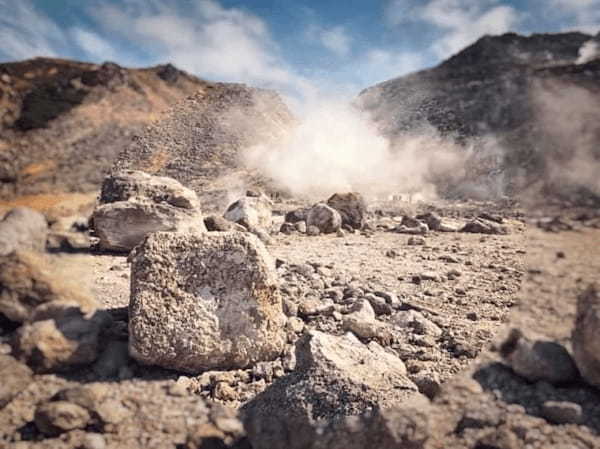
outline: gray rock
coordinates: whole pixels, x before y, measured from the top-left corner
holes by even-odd
[[[405,234],[416,235],[426,235],[429,230],[427,225],[423,223],[419,223],[418,225],[414,226],[408,226],[401,224],[394,228],[393,232]]]
[[[331,196],[327,201],[327,205],[339,212],[342,219],[342,225],[352,227],[350,228],[361,230],[365,224],[367,211],[366,202],[360,194],[355,192],[351,192],[347,193],[337,193]]]
[[[43,251],[45,250],[48,231],[48,225],[44,216],[38,212],[25,207],[18,207],[9,211],[0,221],[0,256],[5,256],[17,250],[26,250]]]
[[[221,216],[215,215],[211,215],[204,218],[204,222],[206,229],[210,232],[222,232],[239,231],[243,231],[246,229],[242,226],[228,220]]]
[[[575,324],[572,335],[573,354],[575,362],[583,378],[590,384],[600,388],[600,295],[596,284],[590,286],[578,297],[577,308],[577,315]]]
[[[318,315],[331,314],[334,309],[334,305],[333,301],[329,298],[325,298],[321,299],[311,296],[301,299],[301,301],[298,307],[298,315],[305,318]]]
[[[311,208],[308,212],[306,222],[309,229],[312,226],[318,228],[320,232],[325,234],[330,233],[334,233],[341,228],[342,223],[342,219],[338,211],[322,203],[318,203]]]
[[[428,335],[434,337],[438,337],[442,335],[442,330],[434,323],[423,316],[420,312],[412,310],[398,312],[391,317],[391,322],[397,326],[404,329],[409,329],[413,332],[420,335]]]
[[[542,407],[542,416],[552,423],[559,424],[580,424],[583,418],[582,413],[582,409],[580,405],[572,402],[564,401],[545,401]]]
[[[86,409],[70,402],[62,401],[56,401],[43,404],[36,409],[34,421],[37,427],[41,432],[48,436],[55,436],[67,431],[78,429],[84,429],[90,420],[90,415]]]
[[[425,239],[421,237],[417,237],[413,236],[414,237],[410,237],[407,242],[407,245],[412,246],[426,245],[426,241]]]
[[[303,219],[302,221],[299,221],[294,224],[296,230],[301,233],[305,233],[307,232],[307,228],[306,223]]]
[[[0,410],[13,399],[17,395],[22,391],[33,381],[32,372],[29,368],[12,357],[7,355],[0,355],[0,378],[2,381],[0,384]]]
[[[506,227],[490,221],[478,219],[476,219],[465,224],[460,230],[460,232],[470,233],[493,234],[508,234],[508,231]]]
[[[574,362],[566,349],[561,345],[555,342],[528,338],[518,329],[512,328],[500,346],[500,353],[504,359],[517,374],[532,382],[543,381],[553,384],[559,384],[575,380],[578,374]]]
[[[229,206],[224,214],[224,218],[233,222],[240,224],[248,229],[255,228],[269,229],[272,225],[272,203],[270,199],[263,195],[250,197],[246,196],[236,201]]]
[[[419,215],[415,218],[420,221],[424,223],[428,226],[430,230],[437,231],[439,230],[442,223],[442,219],[435,212],[429,212],[424,214]]]
[[[307,227],[306,234],[309,236],[317,236],[321,234],[321,232],[317,226],[315,226],[311,225]]]
[[[97,360],[94,364],[93,369],[96,374],[102,378],[111,377],[118,375],[119,371],[128,364],[129,359],[128,346],[127,342],[115,341],[110,341]]]
[[[139,171],[124,171],[113,174],[104,180],[99,206],[94,210],[92,218],[93,226],[99,239],[99,248],[112,251],[128,252],[141,242],[150,233],[159,231],[180,232],[200,232],[206,230],[198,198],[193,191],[184,187],[178,182],[170,178],[152,176]]]
[[[350,415],[356,415],[378,407],[388,408],[420,395],[416,387],[406,376],[406,370],[402,361],[374,342],[364,345],[350,333],[340,337],[312,331],[299,340],[296,347],[296,370],[280,379],[244,406],[245,423],[251,442],[256,449],[265,448],[302,447],[311,447],[315,442],[315,426],[319,420],[337,420]],[[293,434],[288,433],[293,428]]]
[[[297,209],[286,213],[285,218],[285,222],[287,222],[295,224],[306,220],[306,217],[308,212],[310,208],[300,208],[302,209]]]
[[[342,325],[344,330],[350,331],[362,338],[369,339],[375,338],[386,342],[391,339],[391,333],[389,327],[384,323],[377,320],[375,312],[367,299],[360,299],[354,305],[352,313],[344,316]]]
[[[285,222],[281,225],[280,230],[280,232],[284,234],[289,235],[293,233],[297,230],[294,224],[286,222]]]
[[[215,368],[244,368],[260,361],[271,360],[281,353],[285,341],[284,318],[273,259],[256,237],[243,233],[191,234],[156,233],[150,235],[135,251],[132,258],[132,276],[129,329],[130,333],[129,348],[131,355],[140,362],[193,373]]]

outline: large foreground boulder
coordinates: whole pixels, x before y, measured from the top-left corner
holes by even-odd
[[[421,396],[417,388],[406,375],[406,368],[401,360],[373,341],[365,346],[352,333],[339,337],[312,330],[298,341],[296,348],[297,367],[295,371],[277,381],[266,390],[244,406],[245,423],[254,449],[292,447],[296,448],[309,447],[313,444],[315,426],[322,422],[342,419],[346,416],[357,415],[379,408],[388,408],[399,405],[412,398]],[[289,429],[296,429],[293,436],[289,434]]]
[[[43,251],[45,249],[48,232],[48,227],[47,222],[44,216],[38,212],[24,207],[18,207],[9,211],[0,221],[0,256],[5,256],[18,249],[27,250]]]
[[[323,203],[319,203],[315,205],[308,211],[306,221],[307,227],[315,226],[320,232],[325,234],[337,232],[342,227],[342,219],[339,212]]]
[[[592,385],[600,388],[600,296],[597,285],[591,285],[579,296],[577,306],[577,317],[572,337],[573,353],[575,361],[583,378]]]
[[[366,203],[362,196],[359,193],[352,192],[348,193],[337,193],[331,196],[327,201],[327,205],[338,211],[341,216],[343,225],[348,226],[354,229],[362,229],[366,221],[367,208]]]
[[[100,240],[99,244],[101,248],[107,250],[128,252],[141,242],[147,234],[158,231],[181,232],[206,231],[199,201],[195,193],[171,178],[152,176],[140,171],[123,171],[112,174],[104,181],[100,198],[100,205],[95,209],[92,220],[95,231]]]
[[[202,234],[158,233],[149,235],[135,251],[132,258],[131,299],[129,308],[130,354],[140,362],[192,373],[210,369],[246,368],[257,362],[274,359],[283,351],[285,336],[281,297],[278,288],[274,261],[260,241],[250,234],[233,232],[229,233]]]

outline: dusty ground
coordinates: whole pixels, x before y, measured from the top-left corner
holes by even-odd
[[[384,344],[405,362],[411,377],[425,374],[443,385],[441,393],[435,395],[430,447],[517,448],[587,448],[600,447],[600,393],[580,382],[559,388],[545,383],[529,384],[510,371],[490,348],[507,327],[520,327],[569,345],[577,294],[598,277],[600,230],[579,225],[575,231],[548,233],[526,224],[520,213],[511,210],[504,215],[509,235],[490,235],[432,232],[425,237],[425,245],[408,245],[410,236],[386,231],[395,218],[374,214],[371,231],[335,236],[275,235],[269,249],[278,262],[285,302],[294,300],[298,305],[312,297],[323,300],[331,289],[359,289],[362,295],[377,292],[395,293],[401,301],[400,310],[417,310],[443,331],[437,338],[401,331]],[[174,407],[189,407],[188,399],[203,398],[238,407],[266,388],[273,380],[289,371],[284,358],[255,369],[208,373],[198,376],[182,376],[172,371],[140,366],[130,359],[117,375],[102,379],[90,368],[68,375],[41,375],[15,399],[0,411],[0,426],[4,447],[78,447],[86,432],[74,431],[54,439],[42,439],[32,422],[34,408],[67,387],[81,385],[110,385],[118,404],[133,413],[132,404],[142,404],[150,395],[167,394]],[[115,319],[109,337],[126,342],[129,292],[129,265],[126,257],[110,254],[86,253],[63,256],[76,265],[78,274]],[[583,424],[556,425],[543,418],[542,404],[549,399],[574,402],[582,407]],[[342,332],[335,312],[346,312],[342,301],[331,311],[302,317],[303,327],[338,334]],[[180,428],[165,424],[160,437],[146,447],[162,447],[166,442],[183,438]],[[459,219],[478,214],[478,210],[462,205],[441,207],[444,216]],[[120,447],[124,440],[118,427],[114,432],[104,432],[106,447]],[[378,320],[389,323],[391,317],[380,313]]]

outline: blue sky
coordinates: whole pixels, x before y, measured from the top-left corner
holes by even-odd
[[[499,34],[509,31],[524,33],[578,30],[596,34],[600,28],[600,0],[319,0],[258,0],[250,1],[228,0],[0,0],[0,62],[40,56],[54,56],[97,62],[109,60],[128,66],[145,66],[168,62],[204,78],[221,81],[234,81],[275,88],[298,96],[317,95],[321,92],[355,94],[361,89],[378,82],[437,64],[485,34]]]

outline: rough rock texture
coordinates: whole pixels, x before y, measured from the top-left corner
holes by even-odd
[[[503,357],[517,374],[532,382],[543,380],[550,383],[559,384],[575,380],[578,374],[574,362],[566,349],[556,342],[530,339],[517,329],[512,329],[502,344],[500,350]]]
[[[577,308],[577,315],[572,337],[573,341],[573,355],[578,368],[584,378],[591,384],[600,388],[600,295],[596,284],[590,286],[578,297]]]
[[[69,302],[74,303],[86,313],[93,312],[97,305],[96,301],[85,293],[79,284],[77,279],[70,279],[54,258],[42,254],[19,251],[4,257],[0,257],[0,313],[12,321],[21,323],[33,319],[36,309],[42,305],[57,302]]]
[[[18,394],[28,386],[33,380],[31,370],[25,365],[19,362],[11,356],[5,355],[0,355],[0,377],[2,381],[0,384],[0,410],[7,404]]]
[[[285,337],[283,330],[284,319],[273,260],[264,247],[254,236],[241,233],[197,234],[153,233],[136,250],[132,259],[131,292],[129,329],[130,333],[130,354],[141,362],[194,373],[213,368],[244,368],[262,360],[272,360],[282,351]]]
[[[224,214],[224,218],[232,222],[243,225],[249,229],[255,228],[259,228],[267,230],[271,227],[273,222],[272,217],[272,202],[266,196],[262,195],[257,197],[253,196],[246,196],[236,201],[229,206]]]
[[[81,429],[85,428],[90,420],[90,415],[86,409],[77,405],[64,401],[56,401],[43,404],[35,411],[35,423],[38,429],[47,436],[56,436],[63,432],[75,429]]]
[[[61,194],[65,192],[91,192],[99,189],[106,172],[119,154],[144,127],[156,119],[157,115],[177,102],[198,91],[203,91],[209,83],[187,74],[170,65],[163,65],[150,68],[128,69],[113,63],[92,64],[53,58],[36,58],[23,61],[0,64],[0,168],[0,199],[33,194]]]
[[[173,178],[195,191],[200,196],[203,206],[215,208],[207,212],[221,210],[229,205],[232,191],[243,191],[252,186],[260,187],[267,182],[260,174],[248,170],[239,162],[244,160],[244,151],[254,145],[265,144],[281,137],[293,122],[291,114],[278,95],[272,91],[252,88],[241,84],[214,83],[178,104],[153,125],[149,127],[119,156],[114,169],[138,169]]]
[[[362,229],[366,221],[367,207],[363,197],[359,193],[353,192],[348,193],[337,193],[331,196],[327,201],[327,205],[338,211],[341,216],[343,225],[348,226],[354,229]]]
[[[18,207],[9,211],[0,221],[0,256],[4,256],[18,249],[43,251],[46,246],[46,241],[48,233],[48,226],[45,217],[38,212],[24,207]]]
[[[142,241],[148,233],[160,231],[182,232],[206,231],[197,196],[193,191],[184,187],[178,182],[169,178],[152,176],[140,171],[122,171],[110,175],[104,182],[100,199],[100,204],[95,210],[92,218],[95,231],[100,240],[99,244],[102,249],[117,251],[129,251]]]
[[[419,396],[417,388],[406,376],[406,369],[402,361],[374,342],[364,345],[352,333],[339,337],[312,330],[299,340],[296,347],[297,370],[278,380],[244,407],[244,418],[250,438],[257,448],[282,447],[295,439],[293,447],[310,447],[312,427],[321,420],[339,419],[349,415],[356,415],[378,407],[387,408],[400,404],[412,397]],[[287,432],[292,428],[296,429],[295,437],[291,437]]]
[[[319,229],[320,233],[328,234],[329,233],[333,233],[339,230],[342,224],[342,219],[339,212],[323,203],[318,203],[309,210],[306,219],[307,228],[313,226]]]

